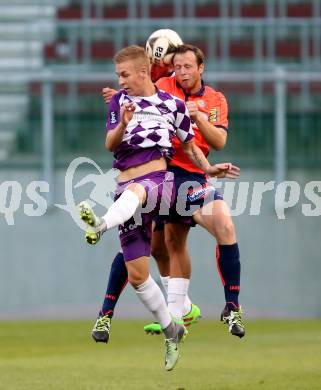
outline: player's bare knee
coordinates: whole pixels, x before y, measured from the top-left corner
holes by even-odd
[[[168,249],[169,251],[169,249],[174,243],[174,236],[170,231],[166,231],[165,238],[164,237],[165,244]]]
[[[151,248],[151,254],[155,259],[158,262],[166,262],[170,259],[168,257],[168,253],[166,249],[163,244],[163,246],[156,246]]]
[[[135,288],[140,285],[144,283],[147,279],[149,275],[149,271],[144,272],[143,273],[141,269],[136,269],[132,267],[129,269],[128,270],[128,280],[131,285]]]
[[[146,198],[146,191],[144,187],[141,184],[137,183],[130,183],[126,188],[126,190],[129,190],[136,194],[136,195],[139,199],[140,204],[142,204],[145,202]]]
[[[216,237],[219,242],[230,243],[234,243],[236,240],[236,234],[234,222],[229,218],[223,221],[215,227],[216,235]]]
[[[175,252],[181,251],[183,247],[184,249],[184,244],[183,246],[181,240],[178,239],[177,236],[171,235],[172,234],[167,234],[165,238],[165,244],[167,249],[170,253]]]
[[[131,285],[135,288],[136,288],[142,284],[144,283],[147,278],[141,275],[136,274],[134,275],[129,274],[128,276],[128,280]]]

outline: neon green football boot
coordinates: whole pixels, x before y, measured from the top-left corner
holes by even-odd
[[[200,309],[197,305],[193,304],[192,304],[190,312],[183,316],[182,318],[184,326],[186,327],[197,322],[201,317],[201,313]],[[155,322],[144,326],[144,330],[146,334],[154,335],[154,334],[158,335],[161,334],[162,330],[160,324],[156,322]]]
[[[184,324],[185,327],[190,326],[190,325],[198,322],[198,321],[201,317],[201,313],[200,308],[196,305],[192,303],[191,309],[189,313],[188,313],[182,317]]]
[[[175,366],[180,356],[179,344],[183,342],[185,339],[188,333],[187,329],[185,327],[182,323],[175,322],[177,330],[175,337],[167,339],[165,339],[165,369],[168,371],[172,371]]]
[[[144,330],[146,334],[155,335],[153,334],[159,335],[162,331],[160,324],[156,322],[152,323],[151,323],[144,326]]]
[[[103,224],[101,220],[98,216],[96,216],[91,207],[85,202],[81,202],[79,205],[79,213],[80,217],[88,226],[87,230],[86,231],[85,238],[87,242],[88,243],[92,245],[96,244],[100,239],[103,232]]]

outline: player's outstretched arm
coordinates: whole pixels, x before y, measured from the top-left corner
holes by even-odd
[[[182,146],[184,150],[188,157],[195,165],[206,173],[207,173],[211,166],[204,154],[202,150],[197,146],[193,140],[192,140],[188,142],[182,142]]]
[[[223,177],[235,179],[239,176],[240,170],[238,167],[230,163],[214,164],[216,165],[211,166],[201,149],[195,144],[193,140],[186,143],[182,143],[185,152],[189,158],[193,163],[207,174],[212,177],[218,177],[222,178]]]

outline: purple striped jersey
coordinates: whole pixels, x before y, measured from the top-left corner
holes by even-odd
[[[116,128],[120,121],[120,109],[123,104],[127,102],[133,102],[135,105],[135,111],[132,119],[127,125],[122,141],[114,153],[114,158],[113,167],[122,171],[134,166],[140,165],[152,160],[158,159],[163,156],[169,160],[174,152],[171,140],[175,135],[184,143],[189,142],[194,136],[188,111],[183,101],[161,90],[157,90],[155,94],[149,97],[129,96],[124,89],[114,95],[110,103],[107,121],[107,131],[111,131]]]

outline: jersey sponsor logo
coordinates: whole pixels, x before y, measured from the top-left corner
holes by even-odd
[[[194,190],[192,189],[188,191],[188,193],[187,198],[189,202],[193,202],[197,200],[205,198],[209,193],[213,191],[214,187],[210,186],[207,185],[206,187],[202,187],[198,189]]]
[[[217,122],[218,118],[218,109],[216,108],[212,108],[214,109],[210,109],[209,120],[211,122]]]
[[[139,112],[135,112],[133,118],[134,120],[139,121],[154,121],[158,122],[167,123],[167,120],[163,116],[158,113],[145,112],[141,111]]]
[[[110,122],[111,124],[115,124],[117,121],[117,113],[114,111],[113,110],[110,114]]]
[[[200,107],[205,107],[205,103],[204,100],[198,100],[197,103]]]

